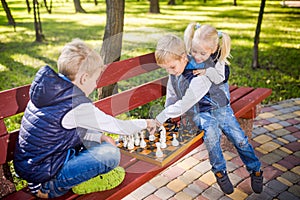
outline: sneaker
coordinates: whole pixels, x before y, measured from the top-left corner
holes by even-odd
[[[215,174],[217,181],[217,182],[221,189],[225,194],[229,194],[233,193],[234,189],[232,184],[226,172],[220,171],[218,172],[215,173]]]
[[[263,175],[262,177],[263,172],[261,171],[257,172],[255,172],[250,175],[251,177],[251,184],[252,190],[256,193],[261,193],[263,189]]]
[[[72,188],[72,191],[77,194],[85,194],[100,191],[109,190],[114,188],[121,184],[125,177],[125,170],[121,167],[119,166],[109,172],[108,173],[99,175],[87,181],[83,182],[76,186]]]

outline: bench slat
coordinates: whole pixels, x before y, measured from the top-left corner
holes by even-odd
[[[246,95],[237,101],[232,104],[231,105],[236,117],[239,118],[239,117],[243,118],[248,116],[243,116],[244,114],[248,114],[248,110],[249,111],[254,107],[257,105],[266,98],[272,93],[272,90],[267,88],[258,88],[256,89],[255,89],[250,93]]]
[[[107,67],[101,76],[98,82],[97,87],[101,87],[109,85],[119,81],[134,77],[138,75],[152,71],[159,68],[156,63],[154,53],[150,53],[144,55],[133,58],[128,59],[111,63]]]
[[[29,91],[30,85],[20,87],[0,92],[0,119],[15,115],[19,113],[24,112],[25,109],[29,100]]]

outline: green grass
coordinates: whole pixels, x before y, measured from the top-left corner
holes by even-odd
[[[298,8],[282,8],[279,1],[267,1],[261,30],[259,49],[259,61],[262,68],[255,70],[251,69],[253,41],[259,8],[261,1],[244,1],[238,2],[238,6],[232,6],[233,0],[218,0],[205,2],[199,1],[177,1],[178,5],[174,6],[168,6],[166,1],[160,1],[161,14],[150,14],[148,1],[127,0],[125,4],[125,21],[123,38],[122,59],[140,55],[154,51],[157,40],[164,34],[171,33],[181,36],[187,24],[194,20],[204,24],[210,24],[230,34],[232,38],[232,52],[230,84],[236,84],[240,86],[268,87],[273,89],[273,93],[264,103],[274,102],[300,96],[299,68],[300,38],[299,30],[300,24],[300,13]],[[92,1],[82,1],[82,7],[88,12],[87,14],[75,13],[72,1],[53,1],[52,14],[48,14],[44,8],[40,8],[43,32],[47,40],[42,44],[33,42],[35,38],[32,14],[28,14],[24,1],[14,0],[6,0],[17,23],[16,33],[12,27],[7,25],[5,13],[1,7],[0,16],[0,90],[8,89],[31,82],[37,70],[46,64],[56,68],[56,60],[63,45],[75,38],[80,38],[84,40],[95,48],[100,49],[102,41],[106,19],[105,6],[105,1],[100,1],[96,7]],[[133,84],[140,83],[145,77],[120,83],[120,88],[129,87]],[[166,74],[161,70],[151,77],[156,78]]]

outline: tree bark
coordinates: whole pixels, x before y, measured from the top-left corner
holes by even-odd
[[[159,3],[159,0],[150,0],[150,11],[148,12],[158,14],[160,13]]]
[[[233,5],[236,6],[237,6],[237,0],[234,0]]]
[[[75,12],[78,13],[76,12],[82,13],[86,13],[86,11],[82,8],[80,0],[73,0],[75,8]]]
[[[123,30],[124,22],[124,16],[125,0],[106,0],[106,6],[107,4],[106,12],[107,16],[106,21],[105,31],[103,40],[103,44],[101,49],[100,54],[104,61],[104,64],[108,64],[120,60],[121,55],[122,43]],[[98,93],[99,98],[103,98],[111,95],[117,92],[117,84],[114,84],[98,89],[99,95]]]
[[[12,15],[9,7],[8,6],[6,1],[5,0],[1,0],[2,5],[4,10],[5,10],[8,22],[9,25],[13,25],[15,31],[16,24],[14,19]]]
[[[40,18],[39,5],[38,0],[33,0],[34,16],[34,24],[36,35],[36,42],[42,42],[44,39],[44,37],[42,33],[42,27]]]
[[[176,4],[175,0],[169,0],[168,3],[168,5],[176,5]]]
[[[258,19],[256,29],[254,40],[253,55],[252,64],[252,68],[255,69],[260,67],[259,64],[259,53],[258,49],[259,41],[259,37],[261,29],[261,26],[263,18],[264,11],[265,5],[266,0],[261,0],[261,4]]]
[[[52,12],[52,0],[50,0],[50,5],[48,8],[47,1],[48,0],[44,0],[44,4],[46,9],[49,14],[53,13]]]
[[[30,0],[26,0],[26,2],[28,14],[31,12],[31,9],[29,1]]]

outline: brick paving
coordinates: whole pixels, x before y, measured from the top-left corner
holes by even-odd
[[[220,189],[213,174],[210,169],[207,152],[204,144],[201,145],[179,161],[174,164],[124,198],[122,200],[206,200],[204,199],[213,200],[261,200],[275,199],[282,200],[300,200],[300,98],[279,102],[275,104],[263,106],[260,115],[255,119],[251,141],[257,155],[262,163],[262,169],[264,172],[264,191],[260,194],[254,194],[251,188],[249,174],[236,152],[223,151],[224,156],[227,161],[227,167],[230,178],[235,188],[234,192],[230,195],[225,195]]]

